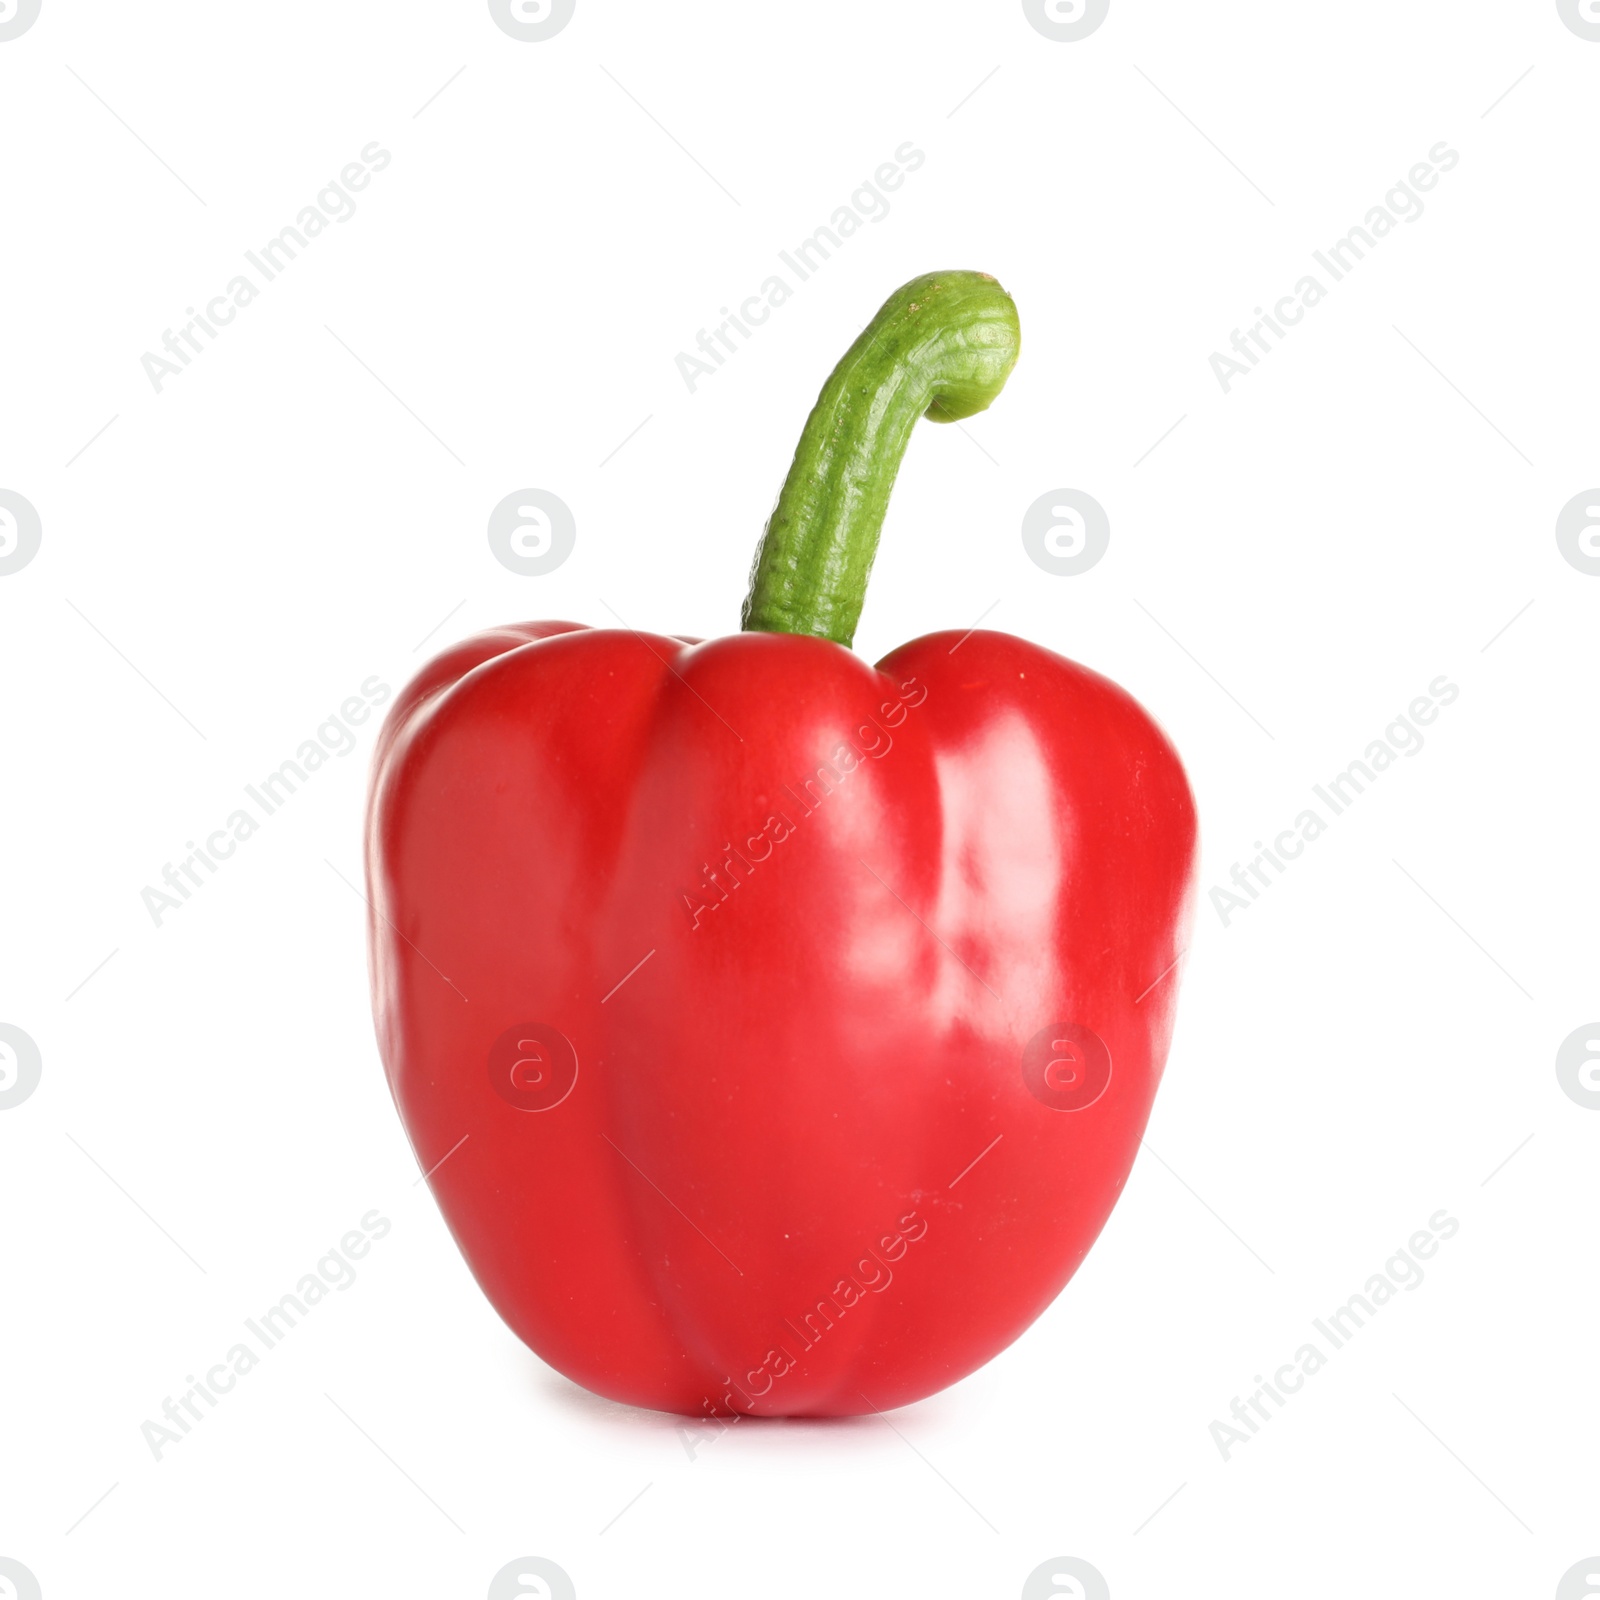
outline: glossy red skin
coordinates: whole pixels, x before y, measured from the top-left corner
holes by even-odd
[[[676,639],[542,622],[480,634],[431,662],[391,708],[375,759],[367,845],[374,1001],[382,1058],[406,1129],[462,1252],[500,1316],[546,1363],[616,1401],[682,1413],[844,1415],[907,1404],[957,1381],[1011,1343],[1058,1295],[1103,1227],[1133,1162],[1168,1050],[1195,864],[1194,805],[1177,753],[1133,698],[1094,672],[1004,633],[932,634],[896,650],[875,670],[842,646],[803,636],[747,633],[692,645]],[[518,1111],[490,1086],[488,1052],[507,1028],[537,1019],[562,1031],[580,1062],[574,1090],[550,1111]],[[1020,1061],[1029,1039],[1063,1021],[1092,1027],[1111,1051],[1110,1086],[1082,1111],[1050,1108],[1026,1087]],[[775,812],[794,829],[749,871],[722,872],[727,900],[693,918],[686,896],[732,844],[750,858]],[[839,780],[806,814],[802,782],[826,762]],[[847,773],[837,747],[850,740],[862,754]]]

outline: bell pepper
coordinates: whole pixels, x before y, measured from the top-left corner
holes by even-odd
[[[708,641],[551,621],[505,625],[445,650],[397,697],[375,750],[366,842],[372,987],[378,1040],[393,1098],[448,1225],[490,1303],[528,1347],[579,1385],[622,1402],[686,1414],[842,1415],[896,1407],[942,1389],[999,1353],[1047,1308],[1085,1257],[1127,1179],[1166,1059],[1195,868],[1196,812],[1178,754],[1141,705],[1105,677],[1023,639],[979,628],[925,634],[869,667],[850,648],[895,474],[917,418],[949,423],[986,409],[1004,385],[1020,349],[1016,306],[990,275],[947,271],[915,279],[890,297],[821,389],[757,553],[740,633]]]

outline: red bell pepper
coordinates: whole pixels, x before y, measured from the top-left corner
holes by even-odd
[[[987,274],[938,272],[902,287],[850,349],[822,391],[760,545],[740,634],[704,642],[561,622],[513,624],[461,642],[425,667],[392,707],[375,758],[367,843],[374,1006],[381,1052],[400,1114],[454,1236],[494,1308],[535,1352],[579,1384],[614,1399],[680,1413],[836,1415],[900,1406],[949,1385],[1005,1348],[1049,1305],[1085,1256],[1127,1178],[1166,1058],[1195,864],[1195,808],[1178,756],[1155,722],[1116,684],[1036,645],[993,631],[930,633],[870,667],[849,650],[893,478],[917,417],[954,421],[987,407],[1014,366],[1020,337],[1013,301]]]

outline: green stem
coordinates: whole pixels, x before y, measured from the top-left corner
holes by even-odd
[[[893,293],[832,372],[807,421],[785,482],[758,547],[741,619],[744,630],[799,633],[851,645],[893,484],[917,418],[953,422],[984,410],[1000,392],[1018,357],[1020,334],[1016,306],[994,277],[977,272],[944,272],[918,277]]]

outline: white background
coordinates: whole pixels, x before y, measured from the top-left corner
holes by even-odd
[[[517,43],[482,5],[45,4],[37,24],[0,48],[0,483],[39,509],[41,553],[0,585],[4,757],[0,1017],[38,1042],[43,1081],[0,1121],[0,1554],[27,1565],[46,1595],[478,1595],[519,1555],[557,1560],[583,1597],[1013,1595],[1048,1557],[1091,1561],[1117,1596],[1551,1595],[1571,1565],[1600,1551],[1595,1253],[1599,1119],[1557,1084],[1556,1047],[1595,1016],[1595,579],[1560,556],[1558,510],[1599,480],[1594,185],[1600,55],[1544,0],[1450,5],[1114,4],[1092,38],[1053,43],[1013,3],[670,7],[585,0],[558,38]],[[1202,813],[1204,892],[1281,829],[1441,673],[1461,694],[1403,758],[1231,926],[1201,898],[1168,1075],[1126,1194],[1087,1264],[1034,1329],[982,1372],[891,1420],[741,1426],[690,1456],[673,1420],[595,1401],[549,1371],[505,1330],[472,1282],[418,1177],[377,1063],[366,992],[358,839],[372,724],[158,929],[139,896],[372,674],[397,687],[435,647],[493,622],[550,616],[706,635],[735,628],[750,552],[825,372],[890,289],[920,271],[959,265],[998,274],[1020,305],[1024,354],[1003,399],[964,430],[920,428],[905,460],[857,646],[870,659],[917,633],[987,620],[1111,674],[1160,717],[1186,759]],[[373,1207],[394,1223],[351,1288],[326,1302],[158,1464],[139,1430]],[[394,159],[331,228],[158,396],[139,361],[375,139]],[[1443,1207],[1460,1232],[1270,1424],[1225,1462],[1207,1430]],[[1444,139],[1460,165],[1229,395],[1207,361]],[[673,361],[909,139],[926,164],[694,395]],[[488,549],[490,508],[529,485],[560,495],[577,517],[576,553],[549,577],[516,577]],[[1060,486],[1093,494],[1110,514],[1110,553],[1082,577],[1047,575],[1022,550],[1024,509]]]

